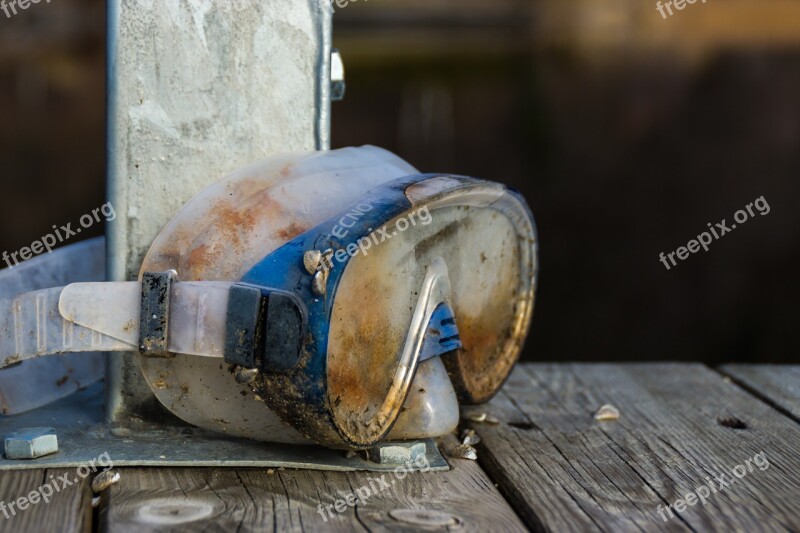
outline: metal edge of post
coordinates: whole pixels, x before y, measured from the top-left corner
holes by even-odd
[[[106,175],[107,199],[117,208],[127,209],[127,205],[121,205],[125,198],[121,191],[120,182],[117,176],[121,175],[118,159],[114,157],[119,143],[117,136],[117,117],[115,112],[118,93],[118,87],[116,82],[117,62],[117,43],[119,31],[119,0],[107,0],[106,5],[106,55],[107,59],[106,70],[106,136],[107,140],[106,153]],[[116,421],[118,413],[122,410],[121,393],[123,385],[123,368],[126,358],[130,359],[131,354],[107,353],[106,415],[107,421]],[[125,238],[122,225],[119,217],[115,220],[106,223],[106,281],[126,281],[125,260],[120,254],[115,254],[114,250],[122,249],[122,242]]]
[[[333,35],[332,13],[320,7],[320,0],[308,0],[312,12],[318,13],[320,17],[320,22],[317,26],[319,34],[320,51],[317,61],[318,70],[316,91],[317,95],[316,105],[317,111],[316,150],[330,150],[331,144],[331,55],[333,50],[332,41]]]

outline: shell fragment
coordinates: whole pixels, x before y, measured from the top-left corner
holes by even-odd
[[[618,409],[612,405],[606,404],[601,406],[595,414],[594,418],[599,421],[612,421],[616,420],[620,417],[620,413]]]

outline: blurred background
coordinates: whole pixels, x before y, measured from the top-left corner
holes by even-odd
[[[800,102],[800,3],[795,0],[700,0],[664,19],[652,0],[356,0],[334,15],[334,42],[345,58],[348,86],[346,100],[333,106],[333,147],[374,143],[394,151],[422,170],[468,174],[508,183],[525,193],[539,225],[542,267],[533,328],[524,353],[527,360],[696,360],[708,362],[800,362],[797,327],[800,292],[796,270],[800,254]],[[105,17],[103,0],[58,0],[45,7],[35,6],[10,20],[0,11],[0,252],[15,251],[50,231],[52,224],[72,222],[103,203],[105,152]],[[667,272],[658,254],[672,252],[706,229],[764,195],[771,213],[753,219]]]

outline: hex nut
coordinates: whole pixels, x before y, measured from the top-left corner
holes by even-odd
[[[369,450],[368,457],[373,462],[385,465],[400,465],[414,463],[425,457],[427,452],[427,448],[425,442],[416,442],[412,441],[407,443],[403,442],[389,443],[380,444]]]
[[[5,452],[6,458],[11,460],[28,459],[34,459],[54,453],[58,451],[58,446],[56,430],[50,427],[35,427],[22,429],[12,432],[5,436]]]

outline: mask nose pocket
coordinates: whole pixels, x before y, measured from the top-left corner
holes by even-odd
[[[455,430],[459,421],[459,404],[453,385],[442,361],[438,356],[418,364],[418,368],[402,410],[388,436],[388,440],[405,440],[435,437],[447,434]]]
[[[419,365],[400,414],[388,436],[390,440],[418,439],[439,436],[454,431],[459,422],[459,405],[452,383],[440,356],[458,349],[463,348],[452,308],[448,303],[443,302],[434,310],[425,333],[419,357]]]
[[[442,302],[435,310],[429,322],[419,357],[420,362],[437,357],[449,352],[459,349],[463,347],[458,330],[453,310],[449,304]]]

